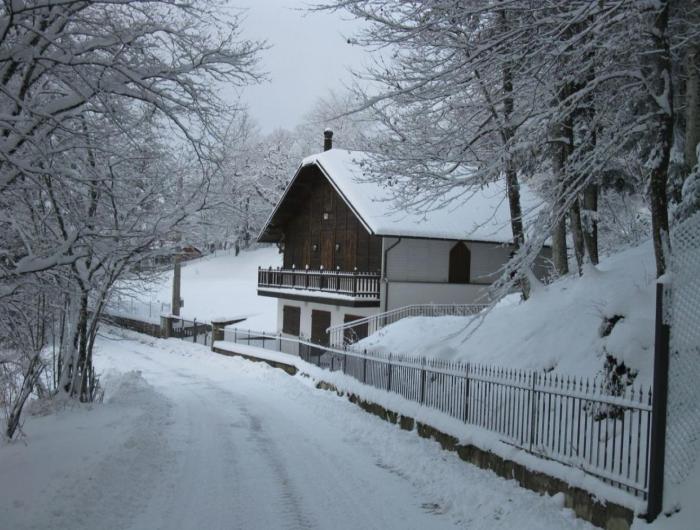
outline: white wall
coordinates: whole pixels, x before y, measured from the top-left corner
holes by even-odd
[[[344,319],[347,314],[365,317],[378,313],[381,310],[377,307],[364,308],[360,307],[349,307],[330,304],[324,304],[313,302],[308,302],[278,298],[277,317],[277,326],[278,332],[282,333],[283,317],[283,307],[286,305],[300,308],[300,334],[307,338],[311,338],[311,315],[313,310],[318,310],[329,311],[331,314],[331,326],[339,325],[344,323]]]
[[[437,283],[391,282],[388,285],[388,310],[408,305],[433,303],[438,304],[455,304],[488,303],[486,295],[488,285],[462,284]]]
[[[400,239],[402,240],[387,253],[386,274],[389,281],[409,282],[413,281],[430,282],[447,282],[449,273],[449,253],[457,241],[421,239]],[[471,283],[492,283],[498,276],[498,271],[508,260],[512,249],[511,245],[501,245],[477,242],[466,242],[471,255],[470,273]],[[397,238],[385,238],[384,248],[387,249],[397,242]]]
[[[444,240],[383,238],[383,251],[388,251],[384,267],[386,279],[381,286],[381,307],[389,310],[407,305],[421,303],[484,303],[489,302],[485,295],[489,285],[501,275],[501,269],[509,259],[513,246],[478,242],[465,242],[470,252],[470,284],[449,284],[449,252],[458,241]],[[535,274],[542,279],[546,274],[546,257],[552,253],[548,248],[543,250],[535,265]]]

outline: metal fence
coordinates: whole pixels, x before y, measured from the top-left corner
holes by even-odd
[[[700,402],[698,392],[698,382],[700,378],[700,266],[700,211],[671,230],[671,242],[672,254],[670,260],[671,283],[667,286],[664,298],[666,311],[665,320],[670,326],[667,429],[665,461],[665,474],[670,484],[680,484],[685,481],[700,455]]]
[[[340,371],[365,384],[397,394],[407,399],[438,410],[468,424],[478,426],[498,434],[501,440],[539,456],[577,468],[614,486],[646,499],[648,488],[648,468],[652,390],[631,386],[616,395],[608,391],[603,381],[538,372],[391,354],[360,352],[314,344],[304,339],[288,338],[281,335],[227,327],[224,340],[297,355],[307,362],[329,371]]]
[[[189,342],[207,345],[211,345],[212,335],[212,324],[204,322],[199,322],[195,319],[189,320],[173,317],[171,337],[181,339]]]
[[[459,316],[469,316],[478,314],[488,306],[484,304],[412,304],[381,313],[328,328],[327,332],[330,337],[330,345],[341,347],[345,344],[351,344],[364,337],[375,332],[384,327],[404,318],[421,316],[426,317]]]
[[[108,302],[103,311],[106,315],[119,316],[156,324],[160,324],[160,318],[161,314],[168,314],[171,310],[171,304],[157,301],[144,301],[131,298],[122,298],[120,299],[112,299]]]

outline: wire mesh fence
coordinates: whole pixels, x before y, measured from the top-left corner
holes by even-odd
[[[618,392],[611,392],[603,380],[592,380],[552,373],[536,372],[402,355],[361,352],[315,344],[304,339],[227,327],[223,338],[227,341],[296,355],[307,362],[328,371],[339,371],[367,385],[400,395],[406,399],[440,411],[461,421],[497,433],[501,440],[544,458],[551,459],[582,470],[616,487],[645,498],[648,490],[648,468],[652,390],[633,386],[626,387]]]
[[[700,376],[700,274],[700,211],[677,226],[671,233],[672,256],[670,261],[671,285],[666,291],[665,299],[670,301],[666,306],[665,322],[670,325],[670,345],[668,399],[665,464],[666,480],[673,484],[680,484],[686,479],[700,454],[700,403],[698,399],[698,383]]]
[[[107,315],[129,318],[146,322],[157,324],[160,322],[160,315],[171,312],[171,304],[158,301],[144,301],[129,297],[127,298],[112,298],[105,307],[103,312]]]

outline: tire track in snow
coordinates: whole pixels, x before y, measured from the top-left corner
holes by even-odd
[[[287,470],[273,441],[264,431],[260,418],[250,412],[243,405],[240,409],[244,416],[248,419],[249,423],[251,441],[255,443],[257,448],[267,462],[271,471],[275,476],[280,487],[279,498],[279,503],[282,509],[281,514],[284,518],[284,529],[289,530],[300,530],[317,528],[317,524],[303,511],[299,497],[294,487]]]

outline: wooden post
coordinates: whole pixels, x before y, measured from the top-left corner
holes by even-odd
[[[174,259],[174,272],[172,289],[171,310],[171,315],[180,316],[181,287],[181,257],[177,254]]]

